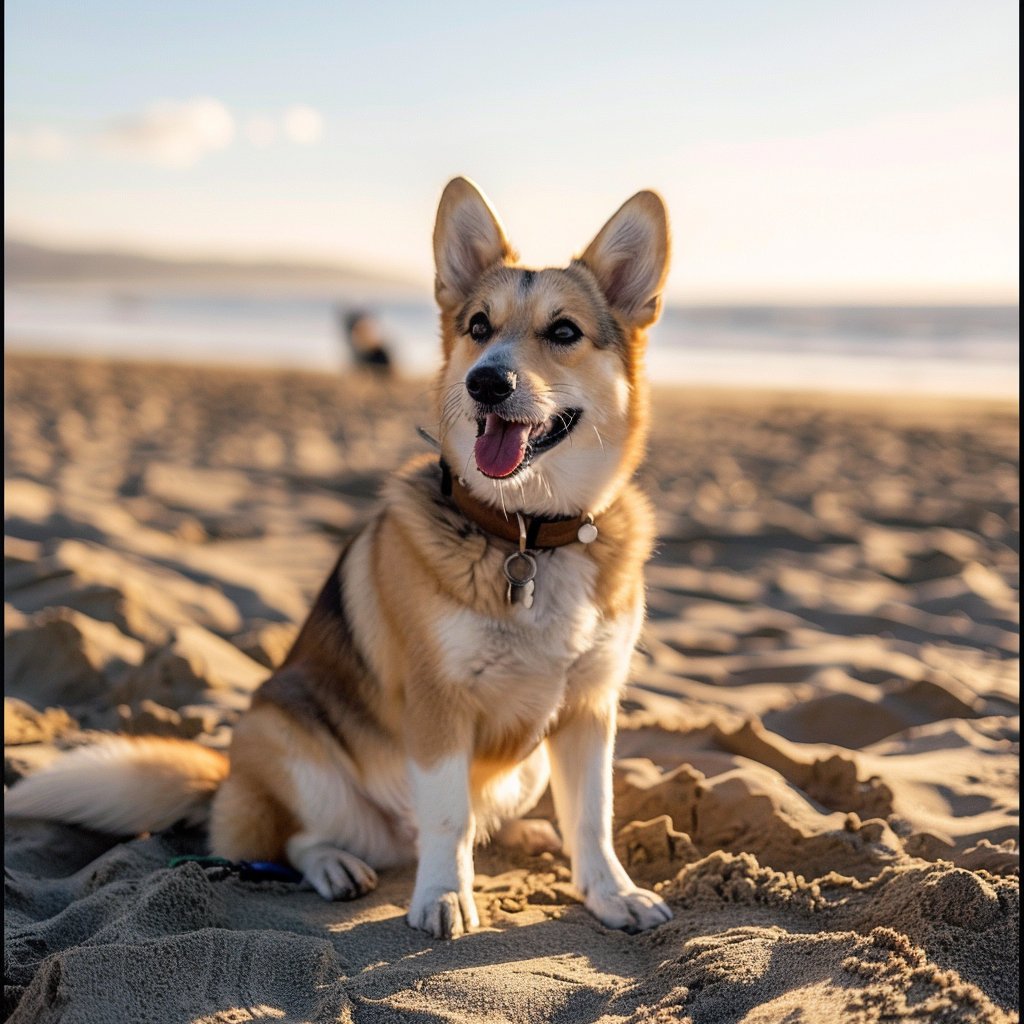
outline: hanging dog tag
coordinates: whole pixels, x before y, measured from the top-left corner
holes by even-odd
[[[522,603],[524,607],[528,609],[532,607],[535,584],[534,580],[537,570],[536,562],[532,555],[524,551],[512,553],[504,562],[504,573],[508,582],[507,593],[507,598],[510,604]]]
[[[524,608],[528,609],[532,608],[534,597],[534,592],[535,584],[532,580],[521,586],[509,584],[507,592],[507,598],[510,604],[514,604],[521,603]]]

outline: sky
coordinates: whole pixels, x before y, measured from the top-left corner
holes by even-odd
[[[94,0],[9,0],[5,6],[5,234],[61,246],[133,248],[156,254],[340,261],[429,283],[433,216],[444,182],[458,173],[476,180],[498,210],[525,263],[562,264],[582,248],[623,201],[642,187],[661,191],[672,215],[674,251],[668,298],[694,302],[1016,302],[1018,272],[1018,6],[1008,0],[711,0],[472,3],[223,0],[164,4]]]

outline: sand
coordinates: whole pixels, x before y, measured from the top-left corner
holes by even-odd
[[[1007,1021],[1018,1020],[1018,521],[1016,411],[1006,406],[677,391],[656,394],[654,436],[643,480],[657,502],[661,542],[649,570],[649,621],[621,709],[616,768],[616,843],[631,873],[670,901],[675,920],[639,937],[604,929],[579,905],[563,857],[479,850],[475,888],[483,929],[455,942],[439,942],[404,925],[412,872],[385,872],[374,895],[335,905],[288,883],[246,882],[194,863],[171,869],[171,856],[203,851],[203,832],[181,828],[128,840],[35,821],[7,823],[5,1007],[11,1022],[415,1021],[420,1022],[742,1022]],[[339,546],[366,517],[383,477],[422,446],[413,424],[428,424],[429,385],[414,381],[388,386],[321,376],[8,357],[6,361],[5,782],[9,785],[66,749],[116,731],[186,736],[222,748],[249,694],[282,655]]]

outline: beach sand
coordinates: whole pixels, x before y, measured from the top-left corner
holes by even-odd
[[[673,922],[637,937],[602,928],[574,898],[563,857],[479,850],[475,890],[484,927],[457,942],[440,942],[405,926],[412,871],[383,872],[379,890],[357,902],[329,904],[292,884],[240,881],[194,863],[168,868],[171,856],[203,852],[203,832],[181,828],[129,840],[38,822],[7,823],[5,1010],[13,1022],[458,1022],[734,1022],[1014,1021],[1018,1019],[1018,459],[1016,410],[992,404],[677,391],[656,393],[653,442],[642,480],[657,504],[660,544],[648,570],[649,619],[621,707],[615,778],[616,843],[633,878],[660,891],[675,912]],[[185,736],[223,748],[241,708],[287,646],[340,546],[366,518],[384,476],[425,447],[413,425],[429,426],[429,385],[411,381],[390,387],[326,376],[6,357],[5,782],[10,785],[70,746],[95,741],[111,730]]]

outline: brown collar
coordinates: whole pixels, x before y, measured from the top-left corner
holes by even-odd
[[[453,477],[446,463],[441,459],[442,479],[442,493],[451,498],[461,513],[488,534],[518,544],[520,540],[520,525],[516,514],[507,515],[499,509],[486,504],[475,497],[458,479]],[[591,521],[591,517],[583,515],[567,518],[550,518],[523,515],[526,528],[526,549],[531,550],[556,548],[577,542],[580,527]]]

